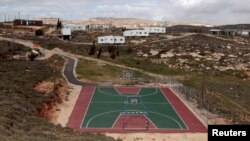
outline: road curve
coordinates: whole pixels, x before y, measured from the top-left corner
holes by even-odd
[[[91,83],[85,83],[78,80],[76,76],[75,69],[77,64],[76,63],[76,57],[74,57],[60,50],[49,50],[41,48],[39,48],[43,50],[45,56],[37,59],[38,60],[44,60],[48,59],[52,56],[56,54],[62,56],[66,61],[66,63],[64,67],[63,74],[65,78],[68,82],[69,83],[76,85],[85,86],[96,86],[99,84]],[[17,39],[5,38],[0,36],[0,40],[4,40],[12,42],[19,44],[21,44],[27,47],[32,48],[33,48],[34,45],[33,42],[29,41],[21,40]]]
[[[76,77],[75,69],[76,67],[76,59],[72,58],[71,57],[62,55],[67,61],[65,66],[64,69],[63,73],[68,82],[75,85],[86,86],[95,86],[98,84],[90,83],[85,83],[81,81],[79,81]]]

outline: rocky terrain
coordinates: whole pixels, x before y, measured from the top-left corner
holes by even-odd
[[[246,71],[246,72],[250,70],[250,48],[249,41],[245,39],[240,38],[236,41],[230,40],[224,40],[204,35],[198,34],[192,36],[181,39],[178,39],[170,41],[165,41],[154,43],[149,43],[145,42],[144,44],[136,46],[137,56],[146,58],[150,58],[154,63],[162,63],[166,65],[170,68],[177,68],[184,69],[187,71],[196,71],[204,69],[207,70],[215,70],[223,72],[226,71]],[[203,63],[204,67],[201,66]]]
[[[44,61],[30,61],[25,58],[19,58],[14,56],[26,54],[29,49],[28,49],[21,45],[2,41],[0,41],[0,80],[1,78],[0,87],[0,140],[3,141],[81,141],[114,141],[114,139],[101,134],[79,133],[74,132],[72,129],[64,128],[59,124],[57,125],[51,124],[48,113],[53,108],[55,104],[63,102],[58,93],[63,85],[60,81],[56,83],[54,91],[44,92],[37,90],[37,85],[45,81],[52,81],[54,77],[54,73],[58,72],[57,80],[63,79],[60,72],[64,62],[61,57],[56,56]],[[58,60],[58,66],[56,72],[53,61]]]

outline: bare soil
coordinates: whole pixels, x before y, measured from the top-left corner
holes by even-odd
[[[124,141],[207,141],[207,134],[203,133],[196,133],[174,134],[170,134],[152,133],[131,133],[127,134],[105,134],[107,135],[115,138],[116,139],[122,139]]]

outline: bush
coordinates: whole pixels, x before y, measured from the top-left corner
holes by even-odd
[[[43,30],[39,29],[40,30],[36,30],[35,33],[36,36],[43,36],[44,34]]]

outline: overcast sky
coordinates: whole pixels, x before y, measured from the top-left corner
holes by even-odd
[[[121,17],[138,18],[178,22],[178,21],[193,22],[216,24],[248,23],[250,23],[250,0],[0,0],[0,19],[2,22],[5,18],[5,15],[9,15],[10,19],[12,19],[16,16],[17,18],[19,10],[22,18],[52,17],[56,17],[68,19],[83,19],[97,17]]]

